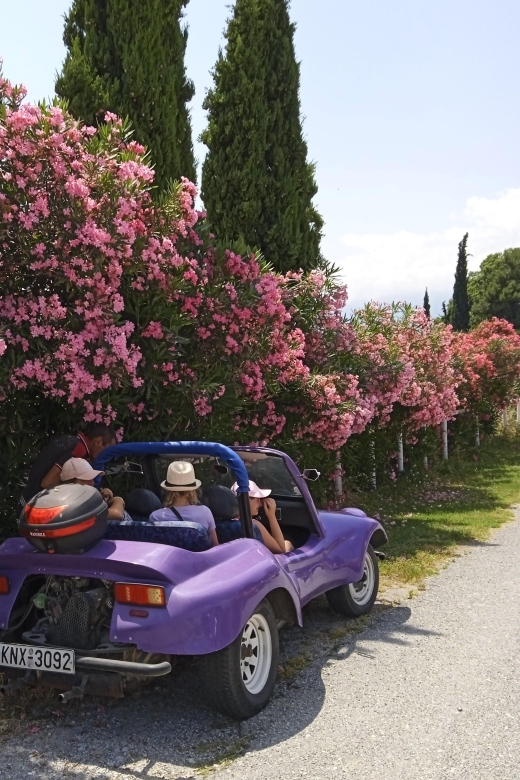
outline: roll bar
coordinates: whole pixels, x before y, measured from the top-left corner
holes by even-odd
[[[123,456],[140,455],[176,455],[217,457],[225,463],[233,472],[236,478],[239,509],[239,514],[243,532],[246,538],[254,538],[253,526],[248,498],[249,486],[249,476],[242,460],[235,451],[224,445],[213,442],[187,441],[174,441],[172,442],[139,442],[118,444],[107,448],[101,452],[92,464],[95,469],[104,470],[105,465],[112,459]]]

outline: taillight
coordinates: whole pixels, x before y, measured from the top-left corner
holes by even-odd
[[[21,531],[24,536],[34,537],[55,538],[60,538],[77,534],[93,526],[96,522],[96,517],[92,517],[78,524],[64,527],[65,528],[53,529],[48,529],[40,531],[33,531],[26,528]]]
[[[47,508],[36,508],[30,505],[26,505],[25,512],[27,522],[32,525],[42,525],[50,522],[58,516],[66,507],[66,505],[57,507]]]
[[[9,584],[9,580],[4,576],[0,576],[0,595],[7,595],[9,592],[10,588]]]
[[[163,587],[137,584],[116,583],[114,589],[115,599],[118,603],[138,606],[161,607],[165,605],[165,593]]]

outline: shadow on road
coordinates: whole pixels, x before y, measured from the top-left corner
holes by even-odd
[[[84,780],[130,780],[160,778],[179,780],[210,771],[211,766],[223,767],[246,751],[262,749],[285,741],[306,728],[320,715],[325,699],[325,686],[321,673],[331,663],[348,663],[353,654],[371,655],[362,647],[364,641],[407,645],[416,636],[432,633],[416,627],[411,622],[412,611],[408,605],[391,609],[379,604],[368,624],[339,618],[329,608],[325,598],[321,597],[305,608],[305,629],[291,627],[281,631],[281,666],[287,669],[297,658],[299,673],[279,681],[272,701],[264,711],[249,721],[239,724],[217,714],[205,706],[196,660],[184,659],[169,677],[142,690],[138,695],[119,701],[88,699],[59,708],[55,702],[42,707],[27,705],[25,714],[27,726],[18,726],[17,733],[3,747],[3,763],[11,778],[29,777],[39,780],[68,777]]]

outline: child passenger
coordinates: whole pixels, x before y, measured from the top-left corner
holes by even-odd
[[[173,461],[168,468],[166,480],[161,483],[161,487],[167,492],[163,508],[155,511],[150,515],[150,521],[158,525],[164,522],[176,520],[182,520],[199,524],[208,529],[213,546],[218,546],[218,541],[213,514],[209,508],[199,503],[196,490],[201,486],[200,480],[196,479],[192,463],[181,461]]]
[[[104,474],[104,472],[93,469],[86,459],[78,458],[71,458],[63,464],[60,476],[62,483],[72,483],[93,486],[95,478]],[[127,518],[127,514],[125,511],[125,501],[120,497],[114,497],[112,491],[107,488],[100,489],[100,492],[102,497],[108,505],[108,520],[120,521]]]
[[[265,546],[274,554],[278,554],[293,551],[294,547],[290,541],[284,539],[276,514],[276,503],[274,499],[269,497],[272,490],[259,488],[257,484],[250,480],[249,483],[249,498],[252,518],[255,525],[260,531]],[[259,520],[259,513],[262,506],[269,522],[270,533]],[[237,490],[237,482],[231,488],[235,494]]]

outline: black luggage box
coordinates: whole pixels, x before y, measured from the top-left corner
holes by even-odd
[[[99,491],[95,488],[87,485],[65,484],[42,491],[32,498],[23,509],[18,522],[19,532],[38,550],[42,552],[64,554],[76,554],[84,552],[92,548],[102,539],[107,527],[108,508]]]

